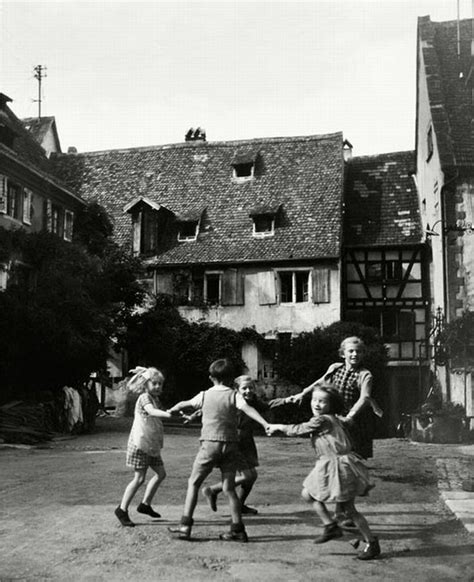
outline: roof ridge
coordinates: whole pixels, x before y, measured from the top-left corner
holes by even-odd
[[[393,152],[386,152],[382,153],[365,155],[361,156],[354,156],[351,161],[363,160],[366,159],[375,158],[379,158],[385,156],[392,156],[404,154],[409,154],[413,155],[415,154],[415,150],[413,149],[411,150],[400,150]]]
[[[342,141],[343,131],[333,133],[303,136],[289,136],[252,138],[237,140],[203,141],[193,141],[147,146],[141,146],[126,148],[113,148],[102,150],[79,152],[73,156],[88,155],[100,155],[108,153],[117,153],[140,152],[187,148],[218,147],[235,147],[239,145],[261,144],[268,143],[287,143],[317,141],[322,141],[336,138],[340,136]],[[65,156],[69,154],[61,152],[60,156]]]

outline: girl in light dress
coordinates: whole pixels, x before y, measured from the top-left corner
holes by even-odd
[[[134,419],[127,446],[126,465],[134,469],[134,479],[127,485],[120,504],[115,510],[115,515],[123,526],[133,527],[135,524],[129,519],[128,507],[140,487],[145,481],[147,471],[150,467],[155,473],[147,484],[142,502],[137,507],[138,512],[154,518],[160,518],[160,514],[154,511],[151,506],[152,500],[158,488],[166,477],[166,473],[161,455],[161,451],[163,444],[163,429],[162,418],[171,418],[171,413],[161,409],[159,398],[163,390],[164,376],[160,371],[153,367],[148,368],[138,367],[131,371],[134,375],[129,381],[127,386],[130,391],[140,394],[135,405]]]
[[[342,421],[336,415],[344,413],[344,404],[338,391],[327,383],[321,383],[313,387],[311,405],[313,416],[306,422],[291,425],[277,424],[270,424],[266,433],[271,435],[278,431],[282,432],[287,436],[295,437],[309,434],[316,454],[316,463],[314,468],[304,481],[302,495],[304,500],[313,504],[313,508],[324,524],[323,533],[315,539],[315,543],[323,543],[342,536],[343,532],[328,510],[326,503],[338,503],[345,515],[354,521],[362,535],[365,545],[356,558],[363,560],[370,560],[380,555],[380,547],[377,539],[372,532],[364,516],[355,509],[354,501],[356,496],[365,496],[373,486],[370,482],[367,469],[359,456],[352,451],[351,441],[347,434]]]

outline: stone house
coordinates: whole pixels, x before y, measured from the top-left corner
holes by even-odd
[[[326,326],[341,319],[340,269],[344,175],[344,156],[350,148],[340,132],[328,135],[217,142],[207,142],[202,134],[178,144],[55,156],[55,161],[66,182],[87,200],[95,200],[104,206],[113,217],[117,241],[142,258],[149,270],[148,284],[151,291],[172,295],[178,300],[180,313],[190,321],[204,321],[238,330],[251,326],[267,338],[270,354],[277,340],[284,340],[318,326]],[[273,380],[272,359],[265,359],[253,344],[244,348],[243,357],[252,375],[268,382]]]
[[[12,100],[0,92],[0,226],[8,230],[23,228],[26,232],[35,232],[45,229],[56,234],[65,240],[72,240],[73,227],[75,214],[85,203],[82,199],[60,181],[55,174],[50,160],[45,150],[12,111],[8,104]],[[0,257],[0,290],[5,288],[9,281],[28,276],[29,266],[23,262],[21,254],[14,249],[12,254]]]
[[[474,123],[473,119],[474,75],[473,63],[474,53],[473,23],[471,19],[458,21],[432,22],[429,15],[418,19],[417,62],[416,146],[416,175],[426,239],[431,251],[430,264],[432,327],[432,337],[436,338],[445,321],[451,321],[464,312],[474,310],[474,238],[472,228],[474,217]],[[450,363],[439,358],[435,352],[433,366],[447,400],[465,404],[468,415],[473,416],[473,392],[474,386],[472,370],[463,367],[456,370]]]

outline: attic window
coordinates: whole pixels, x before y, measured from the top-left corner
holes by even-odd
[[[238,164],[234,165],[234,178],[239,179],[249,179],[253,177],[254,173],[254,166],[253,162],[248,162],[250,163],[246,163]]]
[[[236,181],[244,181],[251,180],[255,174],[255,165],[258,151],[252,148],[244,148],[237,151],[234,156],[231,163],[233,170],[233,179]]]
[[[274,235],[275,231],[276,216],[280,208],[281,204],[271,203],[264,203],[252,209],[249,214],[253,221],[253,237],[261,238]]]
[[[263,237],[270,236],[274,235],[275,221],[275,215],[261,215],[253,217],[253,236],[258,237]]]
[[[199,222],[196,220],[192,221],[183,221],[178,223],[178,241],[182,242],[185,241],[195,241],[197,238],[199,227]]]

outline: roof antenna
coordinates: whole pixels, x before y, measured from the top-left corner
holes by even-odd
[[[47,76],[46,73],[47,68],[41,65],[37,65],[34,69],[34,76],[38,81],[38,99],[32,102],[38,102],[38,119],[41,120],[41,111],[42,95],[41,90],[42,78]]]

